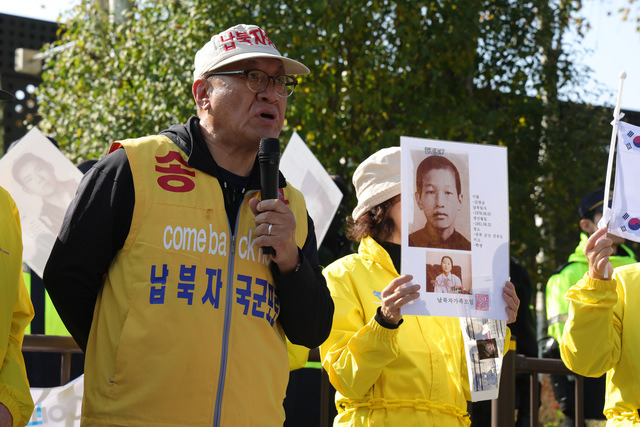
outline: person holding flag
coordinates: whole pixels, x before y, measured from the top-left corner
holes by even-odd
[[[567,262],[560,266],[549,279],[545,288],[547,324],[547,333],[549,337],[543,348],[543,358],[560,358],[559,347],[569,308],[569,302],[565,299],[565,295],[569,288],[578,282],[588,270],[588,261],[584,254],[584,250],[589,236],[593,234],[598,229],[597,225],[603,214],[603,200],[604,188],[588,192],[580,201],[578,205],[579,226],[581,231],[580,241],[575,250],[568,258]],[[563,422],[563,426],[573,426],[575,417],[574,392],[574,376],[558,375],[552,374],[551,378],[555,397],[559,404],[559,408],[565,416]],[[585,378],[584,385],[584,419],[604,419],[602,412],[604,406],[605,386],[605,377],[599,378]],[[633,252],[624,244],[625,240],[617,236],[609,236],[612,240],[612,247],[614,251],[610,259],[614,267],[625,265],[636,262]]]
[[[640,278],[640,264],[636,263],[614,268],[611,257],[614,253],[614,235],[640,242],[640,201],[636,187],[640,174],[640,170],[637,166],[640,159],[640,128],[621,121],[624,114],[620,110],[623,83],[627,72],[621,71],[617,103],[613,115],[614,119],[606,178],[605,190],[602,194],[603,205],[610,188],[614,153],[617,152],[614,195],[611,208],[604,207],[603,215],[598,224],[599,229],[592,234],[587,241],[584,250],[589,266],[588,272],[565,294],[569,304],[569,312],[560,344],[561,357],[567,367],[574,372],[583,376],[596,377],[606,374],[606,392],[604,410],[608,426],[621,425],[640,425],[640,392],[640,378],[637,374],[640,369],[640,332],[638,328],[640,321],[640,290],[636,283]]]
[[[610,257],[613,253],[613,240],[606,235],[608,229],[604,226],[591,235],[587,241],[584,251],[589,263],[589,270],[580,281],[569,289],[566,295],[569,305],[569,313],[560,345],[560,351],[562,359],[569,369],[578,374],[591,377],[597,377],[606,373],[606,400],[603,412],[607,419],[607,426],[622,425],[640,425],[640,417],[638,413],[640,406],[640,378],[637,374],[640,370],[640,309],[640,289],[637,285],[640,280],[640,262],[613,269]]]

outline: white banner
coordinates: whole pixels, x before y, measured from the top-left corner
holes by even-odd
[[[304,195],[307,210],[314,223],[318,248],[320,246],[329,228],[343,196],[341,190],[333,181],[328,173],[295,131],[281,157],[280,164],[280,170],[289,182]]]
[[[47,388],[31,388],[31,394],[35,405],[33,413],[27,427],[31,426],[48,427],[79,427],[80,423],[84,381],[84,374],[63,386]]]

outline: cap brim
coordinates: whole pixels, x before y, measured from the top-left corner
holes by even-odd
[[[401,184],[399,181],[394,183],[388,187],[381,190],[376,191],[374,195],[368,197],[360,203],[355,207],[352,213],[352,217],[355,221],[367,211],[376,206],[400,194],[401,194]]]
[[[209,69],[208,71],[215,71],[226,65],[247,59],[256,58],[272,58],[281,60],[286,74],[301,75],[310,73],[310,70],[306,66],[299,62],[286,57],[271,54],[254,52],[248,52],[241,54],[235,55],[216,64],[215,67]]]
[[[4,90],[0,89],[0,100],[5,101],[10,101],[15,99],[14,95]]]

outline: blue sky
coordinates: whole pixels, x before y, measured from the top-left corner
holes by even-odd
[[[594,104],[615,106],[619,84],[619,75],[622,70],[626,71],[628,77],[624,82],[621,104],[623,110],[628,109],[640,111],[640,34],[635,29],[635,24],[631,22],[622,22],[618,9],[629,4],[629,0],[583,0],[583,12],[592,26],[584,39],[569,36],[566,40],[579,46],[579,51],[583,53],[579,64],[593,69],[592,77],[586,87],[594,87],[599,84],[609,94],[587,99]],[[60,14],[78,4],[80,0],[9,0],[0,2],[0,13],[4,13],[46,20],[55,21]]]
[[[623,112],[625,108],[640,111],[640,45],[640,33],[636,31],[636,24],[630,21],[622,22],[622,16],[618,10],[629,5],[629,0],[584,0],[583,5],[583,12],[592,26],[584,39],[579,40],[581,49],[584,53],[580,62],[594,70],[593,80],[602,84],[611,92],[609,96],[605,96],[589,99],[592,103],[599,105],[609,104],[614,107],[617,98],[620,72],[624,70],[627,74],[623,87],[621,103]],[[566,42],[576,42],[578,38],[569,36]],[[597,84],[593,82],[588,87]]]

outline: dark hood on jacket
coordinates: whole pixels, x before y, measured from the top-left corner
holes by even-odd
[[[173,142],[187,155],[189,166],[213,176],[217,178],[221,177],[220,168],[211,154],[206,144],[199,125],[199,119],[196,115],[189,118],[186,124],[175,124],[158,134],[168,137]],[[261,189],[258,158],[257,154],[247,187],[250,189]],[[280,171],[279,176],[279,187],[283,189],[286,185],[285,178]]]

